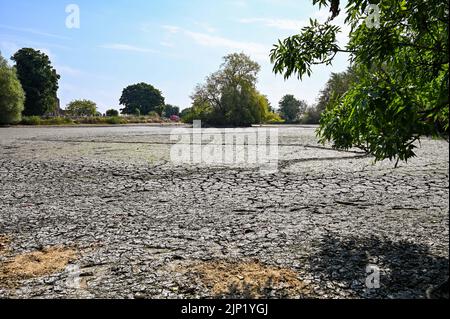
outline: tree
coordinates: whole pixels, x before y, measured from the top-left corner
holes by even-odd
[[[25,104],[24,115],[31,116],[36,115],[41,116],[47,113],[54,113],[57,108],[57,99],[58,81],[60,77],[52,66],[49,57],[40,51],[29,48],[23,48],[14,54],[11,59],[16,62],[16,68],[18,77],[20,81],[26,97]]]
[[[289,123],[293,123],[297,121],[302,113],[304,113],[307,107],[307,103],[304,101],[300,101],[296,99],[293,95],[286,95],[279,101],[279,110],[281,117]]]
[[[194,119],[195,120],[197,119],[201,120],[205,117],[204,116],[200,116],[197,112],[196,114],[197,109],[193,107],[187,108],[181,111],[180,115],[182,122],[186,123],[190,123],[192,124]]]
[[[106,111],[106,116],[111,117],[115,117],[119,116],[119,112],[117,110],[113,109],[110,109]]]
[[[346,9],[346,23],[352,27],[349,43],[346,48],[340,48],[336,37],[341,28],[333,24],[333,19],[340,14],[339,0],[312,0],[322,6],[331,5],[332,16],[323,24],[314,20],[298,34],[279,42],[271,52],[271,59],[274,64],[274,73],[284,73],[285,79],[296,74],[300,79],[305,75],[310,75],[314,64],[331,64],[335,56],[340,52],[349,52],[353,66],[359,81],[339,98],[335,99],[323,115],[318,133],[322,142],[332,141],[334,148],[345,149],[356,146],[373,155],[376,160],[389,159],[398,161],[407,160],[414,156],[415,143],[423,135],[443,136],[448,140],[449,128],[449,95],[448,57],[449,11],[448,2],[443,0],[415,1],[382,0],[377,2],[380,9],[380,24],[378,28],[367,22],[365,10],[371,2],[367,0],[349,0]]]
[[[139,108],[135,108],[131,114],[137,117],[140,117],[141,116],[141,112]],[[157,113],[154,111],[150,111],[148,115],[152,114],[153,113]]]
[[[138,83],[138,84],[127,86],[123,91],[122,95],[120,99],[120,104],[126,106],[121,110],[122,114],[137,114],[137,109],[139,112],[139,114],[146,115],[154,111],[161,115],[163,111],[165,103],[165,100],[160,91],[151,85],[144,83]]]
[[[356,83],[357,77],[354,69],[350,67],[345,72],[337,73],[332,73],[323,90],[322,89],[319,95],[316,108],[318,112],[322,113],[326,110],[327,106],[337,99],[341,99],[344,94],[349,90],[352,84]]]
[[[180,113],[180,117],[182,118],[189,114],[190,114],[190,113],[192,110],[192,108],[187,108],[183,109]]]
[[[257,100],[258,98],[258,103],[260,111],[260,116],[256,119],[258,120],[255,124],[260,124],[264,123],[275,124],[283,123],[285,121],[278,115],[280,114],[275,113],[267,97],[267,96],[258,93]]]
[[[414,156],[415,143],[424,135],[440,136],[448,140],[449,136],[449,22],[449,5],[447,0],[414,1],[398,0],[348,0],[346,8],[346,17],[345,22],[351,26],[350,41],[346,48],[340,48],[335,37],[341,29],[331,23],[340,12],[339,0],[312,0],[322,6],[330,5],[332,14],[328,20],[322,24],[315,20],[310,20],[310,26],[303,28],[301,34],[293,36],[277,43],[271,53],[275,73],[283,73],[286,78],[296,74],[300,79],[305,75],[310,75],[314,64],[330,64],[339,52],[348,52],[359,80],[344,94],[330,103],[322,117],[318,134],[322,142],[332,141],[334,148],[345,149],[356,146],[373,155],[376,160],[389,159],[399,161],[405,161]],[[372,3],[377,3],[379,10],[379,26],[374,26],[367,18],[366,9]],[[429,295],[448,296],[448,281],[431,291]]]
[[[7,62],[0,54],[0,124],[9,124],[21,121],[21,114],[24,108],[25,94],[23,90],[14,68],[8,66]]]
[[[164,117],[169,118],[173,115],[179,116],[180,114],[180,109],[179,107],[168,104],[167,103],[164,107],[164,112],[163,112]]]
[[[320,124],[321,112],[317,105],[307,108],[301,120],[301,124]]]
[[[75,116],[83,117],[88,116],[96,116],[97,112],[97,107],[95,102],[88,100],[74,100],[67,105],[66,111],[68,115]]]
[[[260,69],[260,66],[243,53],[234,53],[226,56],[220,70],[207,77],[205,84],[197,86],[194,93],[191,97],[193,101],[192,114],[201,115],[200,119],[209,124],[214,125],[225,126],[229,125],[236,126],[248,126],[261,121],[261,104],[260,94],[256,89],[257,75]]]
[[[358,81],[358,78],[355,71],[351,66],[346,71],[339,73],[332,73],[323,90],[321,90],[316,105],[308,108],[305,112],[301,121],[302,124],[319,124],[323,113],[324,113],[328,106],[328,105],[332,105],[337,100],[341,99],[343,95],[347,93],[352,85]]]

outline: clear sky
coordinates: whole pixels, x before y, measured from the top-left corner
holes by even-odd
[[[324,85],[331,72],[340,72],[346,69],[348,56],[340,55],[332,67],[317,67],[312,77],[301,82],[295,78],[285,81],[282,76],[273,74],[269,58],[270,49],[278,40],[294,34],[313,16],[322,21],[328,16],[328,10],[312,6],[312,0],[105,0],[88,1],[84,0],[0,0],[0,51],[8,60],[19,48],[28,47],[42,50],[49,55],[54,66],[61,77],[58,94],[63,108],[73,99],[90,99],[95,101],[102,112],[109,108],[119,108],[119,99],[124,86],[140,82],[150,83],[162,91],[167,103],[185,108],[191,105],[190,96],[196,84],[203,82],[206,76],[218,69],[224,55],[235,52],[243,52],[249,55],[261,65],[262,69],[259,77],[258,90],[267,95],[272,105],[276,107],[283,94],[292,94],[313,104],[320,90]],[[80,10],[80,28],[66,28],[66,6],[70,4],[77,4]],[[346,36],[341,36],[342,43],[346,41]]]

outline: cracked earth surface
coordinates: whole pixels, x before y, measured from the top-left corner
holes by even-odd
[[[7,268],[12,258],[53,247],[67,247],[77,251],[77,257],[69,261],[66,268],[53,273],[19,280],[12,285],[5,285],[0,272],[0,298],[177,298],[246,297],[245,292],[216,295],[207,275],[197,271],[203,263],[208,270],[215,264],[241,270],[246,265],[260,265],[261,273],[286,273],[297,276],[301,289],[293,289],[285,284],[263,287],[263,297],[316,298],[424,298],[426,289],[448,277],[449,233],[448,142],[424,139],[417,151],[417,157],[395,169],[390,161],[373,164],[373,158],[363,156],[358,151],[338,152],[318,144],[312,127],[279,127],[279,171],[274,174],[261,174],[258,167],[246,166],[235,167],[196,165],[174,166],[170,160],[170,127],[125,127],[22,128],[0,128],[0,268]],[[368,264],[380,269],[380,289],[367,289],[366,283]],[[234,271],[239,281],[253,274]]]

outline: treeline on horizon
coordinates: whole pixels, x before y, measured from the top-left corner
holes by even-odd
[[[99,112],[94,101],[83,99],[73,100],[62,110],[57,96],[59,76],[46,53],[30,48],[22,48],[10,58],[16,63],[11,68],[0,53],[0,124],[23,124],[28,125],[51,124],[115,124],[138,123],[155,123],[167,121],[191,123],[195,120],[201,120],[205,125],[216,126],[249,126],[255,124],[318,124],[322,113],[333,94],[346,92],[351,72],[333,73],[325,88],[321,92],[316,105],[312,106],[292,95],[285,95],[280,101],[277,110],[272,106],[266,97],[256,89],[257,77],[261,67],[243,53],[236,53],[225,56],[224,61],[219,70],[207,77],[205,83],[197,85],[191,97],[192,106],[181,111],[179,107],[166,103],[162,92],[150,84],[144,83],[137,83],[124,88],[119,103],[124,108],[110,108],[103,115]]]

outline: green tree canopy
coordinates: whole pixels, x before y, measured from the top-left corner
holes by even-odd
[[[166,104],[164,107],[164,113],[163,115],[167,118],[169,118],[174,115],[179,116],[180,114],[180,109],[178,106],[174,106],[169,104]]]
[[[352,84],[356,83],[357,79],[356,73],[352,68],[348,68],[345,72],[337,73],[332,73],[324,88],[320,93],[317,101],[316,110],[321,113],[325,111],[328,105],[341,98],[350,88]]]
[[[151,85],[146,83],[138,83],[127,87],[123,90],[122,95],[120,99],[120,104],[125,107],[121,110],[122,114],[137,114],[137,109],[139,112],[139,114],[146,115],[152,112],[156,112],[161,116],[164,109],[165,101],[164,97],[162,96],[162,92]]]
[[[115,109],[110,109],[108,110],[107,110],[105,114],[106,114],[106,116],[110,117],[114,117],[119,116],[119,111],[118,111]]]
[[[248,126],[263,121],[265,113],[269,112],[269,104],[266,98],[261,95],[256,89],[257,76],[260,70],[260,66],[243,53],[234,53],[226,56],[220,70],[207,77],[206,83],[197,86],[194,93],[191,97],[193,101],[192,112],[193,116],[202,116],[199,118],[208,124],[222,126]]]
[[[333,19],[343,11],[338,0],[312,0],[322,6],[330,6],[332,15],[324,24],[314,20],[298,34],[279,42],[270,53],[275,73],[282,73],[287,78],[296,74],[300,79],[305,75],[310,75],[314,64],[330,64],[338,52],[349,52],[358,80],[346,93],[329,105],[321,120],[321,127],[318,133],[322,142],[331,141],[336,148],[345,149],[355,146],[362,148],[379,160],[386,159],[406,160],[414,155],[415,142],[423,135],[448,136],[449,90],[448,63],[449,5],[447,0],[414,1],[384,0],[375,1],[361,0],[349,0],[345,9],[346,23],[351,26],[350,41],[345,48],[340,48],[336,37],[341,28],[333,24]],[[380,11],[378,27],[372,23],[367,23],[368,14],[366,10],[372,4],[376,3]]]
[[[12,67],[8,66],[7,62],[0,54],[0,124],[9,124],[21,121],[21,114],[24,108],[25,95],[20,82],[18,79],[15,69]]]
[[[191,113],[192,109],[193,108],[187,108],[183,109],[180,113],[180,117],[183,118],[187,116]]]
[[[79,117],[88,116],[96,116],[97,114],[97,107],[95,102],[88,100],[75,100],[71,102],[67,106],[66,110],[67,114],[73,116],[81,116]]]
[[[281,116],[286,122],[291,123],[298,121],[301,114],[304,113],[307,107],[307,102],[298,100],[292,95],[286,95],[279,101],[279,112]]]
[[[49,113],[55,112],[57,108],[57,99],[58,81],[60,77],[52,66],[49,57],[40,51],[29,48],[23,48],[13,55],[12,60],[16,62],[16,68],[18,77],[26,96],[25,107],[23,114],[29,116],[36,115],[40,116]]]

